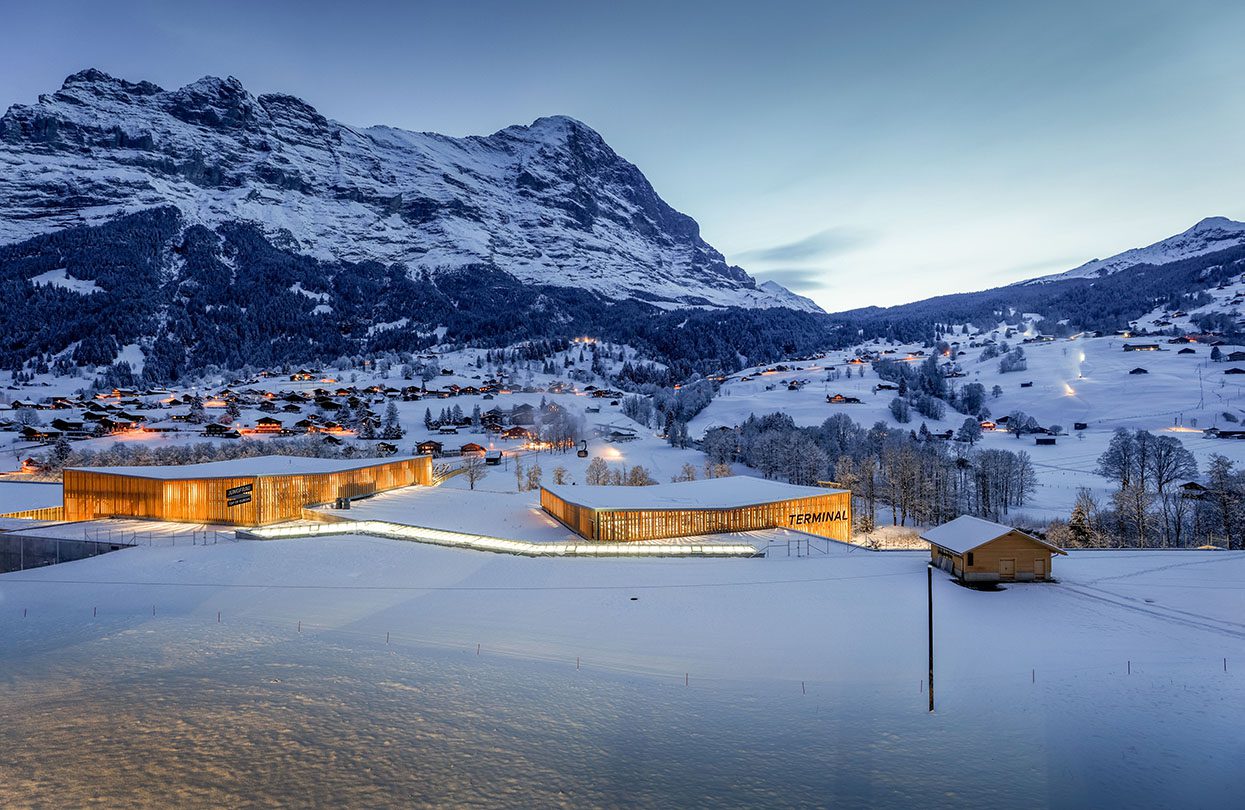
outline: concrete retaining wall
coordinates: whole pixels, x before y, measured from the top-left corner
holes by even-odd
[[[10,533],[0,533],[0,573],[5,573],[87,558],[129,547],[129,544],[21,535]]]

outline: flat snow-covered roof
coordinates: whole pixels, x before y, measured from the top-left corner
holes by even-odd
[[[646,486],[603,486],[551,485],[544,488],[564,501],[593,509],[699,509],[732,508],[800,498],[817,497],[845,491],[820,487],[801,486],[747,476],[731,476],[722,478]]]
[[[85,467],[71,469],[88,472],[167,480],[184,480],[189,479],[332,473],[365,468],[406,460],[399,458],[355,459],[340,459],[271,455],[183,465],[149,466]]]
[[[1014,531],[1027,537],[1036,543],[1059,553],[1064,553],[1062,549],[1033,536],[1009,526],[970,516],[961,516],[951,521],[921,533],[921,538],[935,545],[958,554],[963,554]]]

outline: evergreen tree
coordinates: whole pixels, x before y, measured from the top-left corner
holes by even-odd
[[[387,406],[383,423],[382,424],[382,438],[389,440],[398,440],[402,438],[404,433],[400,423],[398,411],[396,404],[391,401]]]

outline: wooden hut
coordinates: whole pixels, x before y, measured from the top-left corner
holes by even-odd
[[[924,532],[919,536],[931,544],[931,561],[964,582],[1043,581],[1051,579],[1051,563],[1053,556],[1067,554],[1062,549],[1015,528],[970,516],[961,516],[947,523]]]

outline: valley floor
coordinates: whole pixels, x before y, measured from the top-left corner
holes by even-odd
[[[638,805],[758,804],[1009,805],[1223,806],[1234,801],[1245,681],[1245,552],[1086,551],[1056,560],[1057,584],[1017,584],[992,593],[963,589],[935,571],[937,713],[926,713],[926,554],[836,547],[828,557],[759,560],[547,560],[472,553],[364,536],[129,549],[89,560],[0,576],[0,688],[6,708],[0,803],[169,802],[266,804],[279,795],[304,795],[309,803],[483,803],[580,805],[616,801],[619,789]]]

